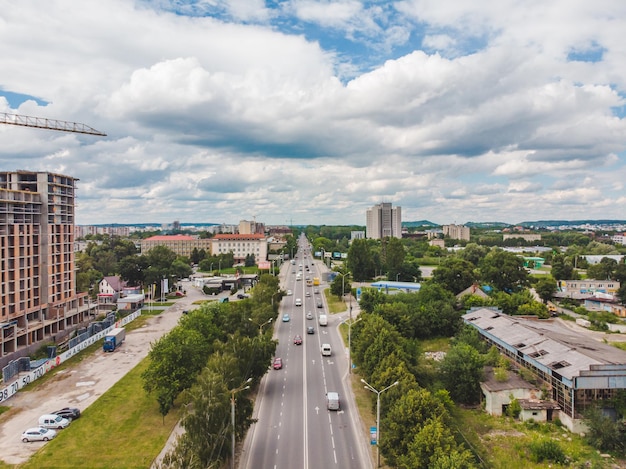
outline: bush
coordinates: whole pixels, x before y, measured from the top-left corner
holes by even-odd
[[[493,369],[493,371],[494,377],[497,382],[505,382],[509,379],[508,372],[505,368],[499,367],[497,367]]]
[[[517,419],[522,410],[518,400],[514,398],[513,398],[507,408],[506,413],[508,416]]]
[[[551,461],[558,464],[564,464],[567,458],[559,443],[555,441],[547,439],[543,439],[539,440],[536,440],[530,443],[529,448],[532,460],[537,463],[545,461]]]

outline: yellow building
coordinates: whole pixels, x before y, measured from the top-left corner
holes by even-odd
[[[200,250],[204,249],[207,254],[211,253],[211,238],[200,238],[188,235],[156,235],[141,241],[141,253],[144,254],[148,252],[156,246],[165,246],[180,256],[190,257],[194,249]]]

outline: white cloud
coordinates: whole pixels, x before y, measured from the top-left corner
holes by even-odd
[[[50,102],[44,107],[31,100],[12,110],[0,97],[2,111],[82,122],[108,133],[107,139],[0,125],[0,157],[4,167],[57,171],[79,177],[78,223],[182,220],[232,222],[251,214],[268,223],[364,223],[365,208],[384,200],[402,205],[405,217],[441,222],[494,219],[512,222],[547,217],[577,218],[597,209],[599,218],[623,217],[618,200],[623,200],[626,130],[623,119],[613,111],[624,109],[626,67],[622,35],[626,14],[622,1],[606,2],[601,7],[587,2],[442,2],[415,0],[391,4],[352,1],[330,2],[293,1],[272,9],[267,3],[237,1],[193,2],[174,14],[175,2],[143,3],[56,0],[48,2],[0,0],[0,39],[3,45],[3,67],[14,72],[1,76],[0,89],[32,95]],[[601,49],[601,61],[568,61],[568,53]],[[356,58],[368,55],[385,58],[366,71]],[[420,44],[426,50],[410,50],[410,44]]]

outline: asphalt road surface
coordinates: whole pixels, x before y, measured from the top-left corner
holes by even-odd
[[[315,287],[306,287],[306,277],[321,277],[322,262],[312,260],[310,253],[304,258],[304,250],[301,244],[295,266],[288,263],[283,265],[280,273],[282,288],[292,290],[293,295],[283,298],[274,336],[279,340],[276,356],[283,358],[283,370],[270,370],[262,380],[255,405],[254,418],[259,419],[250,429],[244,443],[239,465],[241,469],[265,468],[340,469],[354,468],[361,469],[372,466],[368,449],[369,440],[364,431],[349,388],[345,383],[348,370],[347,355],[337,328],[341,318],[329,315],[328,327],[319,326],[318,319],[320,313],[328,314],[321,287],[319,294],[313,293]],[[326,395],[330,391],[339,392],[342,408],[338,411],[327,410]],[[321,357],[321,343],[330,343],[333,352],[331,357]],[[303,264],[301,281],[296,280],[294,272],[300,269],[299,263]],[[294,345],[294,335],[300,335],[303,340],[302,345]],[[307,326],[313,326],[316,332],[311,335],[306,333]],[[282,322],[283,313],[290,314],[290,321]],[[314,320],[305,319],[308,311],[313,312]],[[317,299],[323,300],[323,308],[317,308]],[[295,306],[297,297],[302,300],[302,306]]]

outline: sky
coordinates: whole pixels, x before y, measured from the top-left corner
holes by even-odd
[[[268,224],[365,225],[367,208],[385,201],[402,208],[402,221],[428,220],[439,224],[494,221],[512,223],[537,220],[626,219],[626,3],[622,0],[402,0],[398,1],[226,0],[45,0],[0,0],[0,112],[83,123],[108,135],[104,137],[0,125],[0,169],[56,172],[78,178],[76,224],[139,223],[233,223],[253,219]]]

